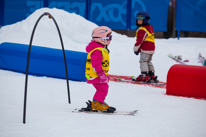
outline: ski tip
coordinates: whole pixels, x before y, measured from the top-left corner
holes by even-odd
[[[133,111],[128,115],[135,116],[136,115],[138,110],[135,110]]]

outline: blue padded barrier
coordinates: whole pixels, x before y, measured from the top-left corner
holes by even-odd
[[[43,76],[66,79],[66,75],[64,63],[63,52],[61,49],[55,49],[43,47],[36,46],[32,46],[31,49],[30,61],[29,66],[29,74]],[[12,43],[3,43],[1,44],[0,45],[0,69],[11,70],[13,71],[26,73],[26,67],[28,52],[29,47],[28,45]],[[88,53],[65,50],[66,59],[67,63],[68,73],[69,80],[80,81],[86,81],[85,74],[85,68],[86,62],[87,54]]]

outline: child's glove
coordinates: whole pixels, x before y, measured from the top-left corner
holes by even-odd
[[[139,55],[139,52],[138,51],[134,51],[134,54]]]
[[[100,83],[108,83],[109,81],[109,80],[105,73],[104,72],[104,71],[101,72],[96,74],[98,75],[100,79]]]

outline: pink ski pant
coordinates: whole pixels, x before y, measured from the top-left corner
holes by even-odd
[[[96,92],[93,98],[93,100],[94,100],[104,103],[104,101],[108,93],[109,86],[108,83],[92,83],[95,88],[96,88]]]

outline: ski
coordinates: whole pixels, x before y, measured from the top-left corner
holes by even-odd
[[[138,110],[130,111],[115,111],[114,113],[110,113],[102,111],[82,111],[82,109],[79,109],[77,108],[71,112],[76,113],[81,113],[92,114],[96,114],[111,115],[122,115],[135,116],[137,114]]]
[[[201,54],[200,52],[198,58],[200,62],[200,64],[201,62],[203,66],[206,66],[206,60]]]
[[[111,81],[125,83],[134,84],[148,86],[158,88],[164,88],[165,90],[166,86],[166,82],[159,81],[158,83],[149,83],[136,81],[132,80],[132,77],[131,76],[127,76],[113,75],[109,74],[109,80]]]
[[[189,60],[183,60],[182,62],[182,58],[179,54],[179,56],[173,56],[172,54],[168,54],[168,58],[169,57],[179,63],[182,64],[186,65],[186,62],[189,62]]]
[[[158,83],[160,82],[156,83],[150,83],[138,81],[132,80],[127,80],[119,78],[120,81],[126,82],[130,82],[143,84],[147,84],[160,85],[165,85],[165,83]]]

